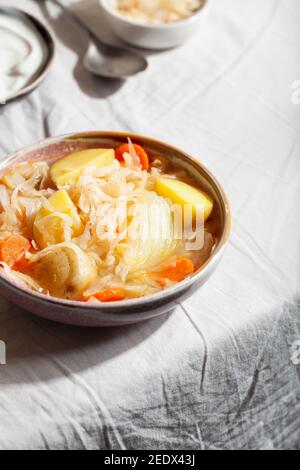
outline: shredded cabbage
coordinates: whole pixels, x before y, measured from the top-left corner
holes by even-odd
[[[156,23],[166,23],[175,22],[192,16],[203,4],[203,0],[110,0],[111,7],[118,12],[127,16],[136,21]]]
[[[89,267],[88,272],[90,281],[84,293],[88,297],[92,297],[102,290],[108,288],[125,287],[129,298],[145,296],[159,291],[163,288],[151,275],[151,271],[174,255],[184,254],[184,241],[180,235],[182,227],[177,226],[177,221],[170,202],[154,191],[157,179],[166,168],[164,160],[156,159],[149,172],[142,170],[139,159],[131,141],[129,139],[129,153],[124,155],[124,163],[120,163],[116,158],[110,166],[99,168],[86,167],[77,182],[65,187],[77,210],[83,229],[75,239],[72,230],[72,218],[68,215],[57,211],[36,220],[36,215],[42,205],[47,206],[47,200],[55,191],[49,184],[49,169],[46,163],[23,165],[12,170],[3,178],[4,184],[0,184],[0,241],[11,235],[21,234],[30,239],[37,254],[33,257],[27,256],[31,261],[38,262],[45,258],[51,268],[50,252],[58,253],[60,249],[68,253],[69,264],[72,275],[72,282],[68,288],[67,299],[80,294],[79,284],[83,285],[86,278],[83,264]],[[33,237],[33,223],[39,224],[40,231],[47,230],[47,220],[56,216],[57,224],[63,243],[58,243],[55,232],[50,247],[40,251]],[[15,280],[39,292],[46,292],[45,287],[38,278],[19,273],[2,264],[2,269]],[[213,238],[207,238],[203,253],[208,257],[213,247]],[[166,287],[174,283],[166,281]],[[47,269],[42,275],[47,277]],[[99,302],[94,298],[91,302]],[[179,177],[174,173],[173,178]]]

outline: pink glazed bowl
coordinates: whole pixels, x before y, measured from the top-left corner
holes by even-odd
[[[64,324],[89,327],[103,327],[130,324],[146,320],[171,311],[176,307],[178,303],[190,296],[198,289],[204,285],[216,268],[220,261],[229,238],[231,226],[230,206],[226,195],[222,187],[216,179],[199,161],[180,150],[160,141],[134,134],[97,131],[47,139],[37,144],[21,150],[3,160],[0,165],[0,177],[10,167],[19,163],[45,160],[51,163],[72,152],[89,148],[108,147],[106,148],[116,147],[122,143],[129,137],[135,142],[143,146],[151,153],[156,153],[184,167],[198,180],[200,185],[215,199],[215,209],[221,222],[221,228],[216,247],[208,261],[191,277],[173,287],[148,297],[101,305],[97,305],[59,299],[41,294],[20,286],[8,278],[4,272],[0,272],[0,294],[11,302],[28,311],[41,317]]]

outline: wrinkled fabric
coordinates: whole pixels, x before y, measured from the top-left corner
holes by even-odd
[[[300,103],[296,80],[300,80],[300,5],[298,0],[226,0],[211,2],[211,8],[197,36],[180,48],[159,54],[149,54],[149,70],[125,82],[103,80],[92,76],[81,67],[88,37],[74,21],[57,7],[47,2],[1,0],[0,5],[15,4],[39,16],[52,30],[57,38],[58,54],[48,78],[33,94],[0,109],[0,153],[3,158],[9,153],[48,136],[93,129],[133,131],[166,140],[198,157],[221,181],[232,203],[233,229],[229,246],[218,270],[202,289],[178,307],[174,313],[138,325],[104,330],[86,330],[49,323],[23,311],[1,298],[0,305],[0,338],[7,344],[7,365],[0,365],[0,449],[300,449],[300,354],[295,353],[300,336],[300,229],[299,211],[300,181]],[[103,38],[110,34],[101,23],[94,0],[76,10]]]

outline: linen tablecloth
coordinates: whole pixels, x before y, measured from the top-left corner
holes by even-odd
[[[88,37],[71,18],[49,2],[24,0],[1,0],[0,5],[14,4],[36,15],[52,29],[57,41],[58,53],[49,77],[33,94],[0,109],[0,152],[2,157],[24,146],[49,136],[94,129],[132,131],[167,140],[196,156],[215,173],[224,186],[232,203],[233,229],[230,243],[219,269],[203,288],[171,314],[134,326],[102,330],[86,330],[53,324],[34,317],[2,299],[0,305],[0,339],[7,344],[6,365],[0,365],[0,449],[300,449],[300,338],[300,226],[299,209],[300,187],[300,5],[298,0],[213,0],[197,36],[180,48],[157,54],[148,53],[150,66],[147,71],[125,82],[109,81],[91,76],[81,65]],[[97,2],[86,0],[82,14],[99,35],[111,35],[98,16]]]

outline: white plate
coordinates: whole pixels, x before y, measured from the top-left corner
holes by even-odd
[[[0,33],[2,36],[2,44],[0,71],[0,104],[5,104],[34,90],[41,82],[45,77],[48,72],[54,57],[55,51],[55,45],[51,33],[37,19],[21,10],[12,8],[0,7]],[[4,48],[3,46],[5,39],[10,47]],[[15,72],[12,66],[15,65]],[[10,73],[5,73],[8,69]]]

